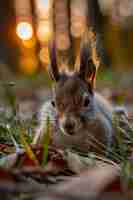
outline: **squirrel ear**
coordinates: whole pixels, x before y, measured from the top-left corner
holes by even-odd
[[[85,77],[86,81],[90,83],[92,89],[96,88],[95,87],[96,73],[96,67],[93,62],[92,59],[89,59],[88,62],[88,68],[86,72],[86,76]]]
[[[49,42],[49,50],[50,64],[48,67],[48,71],[51,79],[57,81],[58,81],[60,76],[59,73],[57,62],[56,48],[55,41],[53,40]]]
[[[90,84],[89,85],[92,89],[93,90],[95,85],[96,71],[96,66],[94,64],[92,59],[89,41],[88,32],[86,32],[83,36],[81,43],[80,54],[80,66],[79,75],[81,79],[86,81]]]
[[[95,86],[96,72],[96,67],[93,62],[92,59],[89,59],[88,62],[88,67],[86,71],[85,78],[85,80],[88,84],[88,88],[89,92],[93,94],[93,93]]]
[[[88,67],[88,60],[90,57],[90,51],[89,47],[88,42],[86,42],[83,38],[81,42],[80,53],[80,65],[79,74],[81,78],[81,79],[85,80],[86,75],[86,71]]]

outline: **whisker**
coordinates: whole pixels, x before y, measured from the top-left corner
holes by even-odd
[[[97,140],[95,137],[96,137],[90,134],[89,135],[93,142],[95,142],[97,145],[101,146],[103,149],[102,151],[104,151],[104,153],[107,152],[106,150],[107,150],[107,148],[106,145],[105,145]],[[108,149],[108,152],[111,153],[114,155],[114,159],[116,159],[117,161],[121,161],[122,160],[122,157],[120,155],[110,149]],[[105,151],[104,151],[105,150]],[[119,159],[119,160],[118,160]]]

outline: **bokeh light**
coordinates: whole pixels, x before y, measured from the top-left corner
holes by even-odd
[[[51,32],[50,30],[49,23],[48,21],[39,21],[38,23],[37,34],[38,40],[43,43],[43,42],[47,42],[49,40]]]
[[[50,61],[49,59],[49,55],[48,48],[44,47],[42,47],[40,51],[39,56],[41,62],[47,65]]]
[[[50,5],[49,0],[36,0],[35,2],[37,15],[39,19],[44,19],[48,18],[49,13],[49,9]]]
[[[16,31],[16,32],[19,38],[23,40],[28,40],[32,38],[33,34],[33,30],[32,25],[28,22],[20,22],[17,24]]]

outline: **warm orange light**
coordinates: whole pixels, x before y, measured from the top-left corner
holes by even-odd
[[[40,61],[45,64],[48,64],[49,62],[49,55],[48,48],[44,47],[42,47],[39,54]]]
[[[33,34],[33,30],[32,25],[28,22],[19,22],[16,28],[16,32],[19,38],[23,40],[30,40],[32,38]]]
[[[20,68],[21,72],[25,74],[30,75],[34,74],[37,70],[38,65],[38,61],[35,55],[29,55],[31,56],[26,55],[28,56],[22,56],[20,59]]]
[[[33,38],[29,40],[23,40],[22,43],[25,48],[30,49],[34,49],[34,48],[36,45],[36,38],[35,37],[31,37]]]
[[[43,43],[43,42],[47,42],[49,40],[51,32],[50,30],[49,23],[48,21],[41,21],[38,23],[37,34],[38,40]]]

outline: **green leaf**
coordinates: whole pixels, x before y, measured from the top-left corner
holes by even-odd
[[[43,153],[42,166],[45,166],[47,164],[48,158],[48,149],[50,141],[51,136],[51,132],[50,121],[49,117],[47,117],[46,129],[44,134],[43,145]]]

